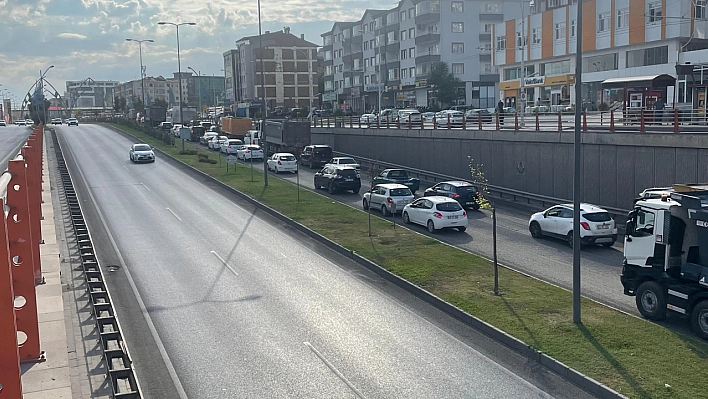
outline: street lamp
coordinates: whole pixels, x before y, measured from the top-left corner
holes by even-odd
[[[145,108],[145,100],[144,79],[144,74],[145,76],[144,69],[142,59],[142,43],[145,42],[154,43],[154,40],[148,39],[139,40],[127,38],[126,41],[138,42],[139,46],[140,69],[141,81],[141,89],[143,109]]]
[[[267,97],[265,89],[264,60],[262,33],[261,2],[260,0],[257,1],[258,15],[259,39],[259,48],[261,51],[260,63],[261,67],[261,88],[262,92],[261,107],[261,113],[260,134],[259,136],[262,141],[264,154],[263,160],[264,182],[264,187],[268,187],[267,148],[267,144],[265,138],[265,127],[266,111],[265,102]]]
[[[186,67],[190,70],[195,73],[199,77],[198,82],[199,82],[198,95],[199,112],[200,118],[201,119],[202,108],[201,101],[201,76],[200,72],[195,71],[192,67]]]
[[[42,103],[42,107],[44,119],[42,122],[44,126],[46,123],[46,106],[44,98],[44,77],[49,70],[55,67],[53,66],[55,65],[51,65],[42,73],[40,69],[40,90]]]
[[[193,22],[177,23],[161,21],[162,22],[158,22],[158,25],[171,25],[176,27],[177,48],[178,66],[178,73],[179,95],[179,120],[180,124],[184,124],[183,122],[182,105],[182,86],[181,63],[180,58],[179,35],[179,27],[183,25],[197,25]]]

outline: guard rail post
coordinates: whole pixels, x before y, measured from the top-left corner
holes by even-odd
[[[388,114],[386,117],[386,128],[389,129],[390,127],[390,122]]]
[[[327,118],[327,128],[330,128],[330,118]]]
[[[535,119],[536,131],[540,131],[540,125],[539,114],[537,111],[535,114]]]
[[[353,116],[354,115],[350,114],[349,123],[350,121],[350,128],[353,128]]]
[[[319,119],[320,121],[320,128],[323,128],[324,126],[324,119],[321,115]]]
[[[615,131],[614,116],[614,110],[611,110],[610,113],[610,132],[614,132]]]
[[[562,131],[562,114],[560,111],[558,114],[558,130],[559,132]]]
[[[675,133],[679,133],[679,122],[678,109],[674,109],[674,113],[673,117],[674,127],[673,132]]]
[[[583,111],[583,131],[586,132],[588,131],[587,124],[587,111]]]
[[[519,123],[518,116],[518,112],[516,112],[514,113],[515,119],[515,131],[518,131],[519,129]]]
[[[437,124],[436,115],[434,115],[433,118],[433,129],[436,130],[437,128]]]
[[[482,115],[478,115],[477,117],[478,121],[478,130],[482,130],[483,129],[482,124]]]
[[[500,129],[500,114],[498,113],[496,113],[496,130],[499,131]]]
[[[408,125],[408,129],[411,130],[412,128],[412,117],[409,113]],[[421,122],[422,124],[422,119]]]
[[[376,116],[376,125],[377,129],[380,129],[380,114]]]
[[[358,128],[361,129],[361,117],[359,117]],[[367,117],[367,123],[370,123],[368,116]]]
[[[645,120],[644,109],[640,109],[640,132],[645,132]]]
[[[28,140],[26,145],[22,147],[22,152],[27,171],[27,189],[30,217],[32,240],[34,244],[31,249],[34,262],[34,278],[35,284],[42,284],[44,281],[41,268],[39,244],[42,243],[41,232],[41,155],[39,152],[38,138],[33,133]]]
[[[467,118],[465,114],[463,114],[462,121],[462,129],[465,130],[466,130],[466,120]]]
[[[447,129],[449,130],[451,127],[451,117],[450,113],[447,113]]]
[[[0,207],[3,211],[0,223],[0,327],[0,372],[0,398],[14,399],[22,397],[22,390],[20,360],[19,349],[17,343],[17,330],[13,286],[12,265],[9,253],[6,219],[4,213],[5,201],[0,197]]]
[[[400,114],[396,121],[396,128],[399,129],[400,129],[401,125],[400,124],[401,121]]]
[[[33,259],[33,246],[38,244],[33,242],[31,230],[31,218],[28,194],[27,171],[25,160],[10,160],[8,164],[8,170],[12,176],[8,184],[7,197],[7,204],[10,208],[8,219],[12,221],[8,226],[7,231],[11,262],[13,266],[13,287],[15,297],[24,297],[24,305],[15,307],[18,336],[17,341],[21,362],[33,362],[42,360],[42,354],[40,350],[39,334],[34,272],[34,262],[39,262],[39,259]],[[24,333],[24,338],[19,334]]]

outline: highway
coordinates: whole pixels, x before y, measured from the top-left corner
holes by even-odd
[[[114,266],[106,279],[133,356],[141,384],[150,392],[144,397],[239,398],[253,397],[326,398],[545,398],[550,397],[587,398],[591,396],[469,328],[271,218],[226,191],[158,156],[154,164],[133,165],[128,159],[129,139],[97,125],[56,128],[104,270]],[[156,388],[150,383],[163,384],[170,379],[175,387]]]
[[[7,162],[15,157],[23,143],[27,140],[28,136],[32,133],[32,128],[27,126],[7,125],[9,126],[0,126],[0,170],[5,170],[7,167]]]

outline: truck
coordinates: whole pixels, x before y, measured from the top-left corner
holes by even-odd
[[[156,127],[160,125],[161,123],[166,121],[167,111],[165,107],[157,106],[150,106],[147,111],[147,118],[146,118],[149,122],[151,126]]]
[[[669,311],[688,317],[693,330],[700,338],[708,340],[708,184],[674,184],[671,190],[659,198],[640,199],[636,201],[626,223],[623,266],[620,279],[626,295],[635,296],[637,309],[645,318],[656,321],[664,319]]]
[[[265,143],[269,153],[284,152],[289,152],[295,154],[304,147],[310,144],[310,122],[297,122],[283,119],[277,120],[266,120],[265,127]]]

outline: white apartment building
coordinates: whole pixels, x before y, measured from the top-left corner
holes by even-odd
[[[168,106],[176,105],[183,97],[186,101],[188,90],[188,80],[192,73],[183,73],[182,86],[183,86],[181,98],[178,88],[179,85],[176,72],[174,78],[165,78],[161,76],[155,77],[145,77],[142,83],[140,79],[119,84],[116,88],[116,94],[120,97],[125,98],[128,102],[129,107],[131,106],[133,97],[142,100],[143,96],[142,88],[144,84],[145,92],[145,102],[148,106],[158,99],[167,102]]]
[[[690,61],[695,64],[707,59],[704,49],[708,48],[705,0],[587,0],[582,2],[582,102],[591,110],[601,108],[601,104],[612,106],[652,108],[660,96],[667,105],[688,105],[697,101],[696,83],[682,74],[677,75],[677,64]],[[494,64],[499,70],[499,93],[506,105],[515,107],[521,104],[525,95],[527,107],[543,105],[555,111],[575,103],[575,76],[577,36],[577,3],[566,0],[535,0],[527,4],[523,17],[505,21],[494,26]],[[522,82],[522,64],[525,71]]]
[[[90,78],[79,81],[66,81],[66,88],[64,94],[67,103],[66,106],[75,109],[79,109],[87,111],[96,110],[112,109],[113,105],[114,93],[115,87],[119,85],[119,81],[96,81]]]

